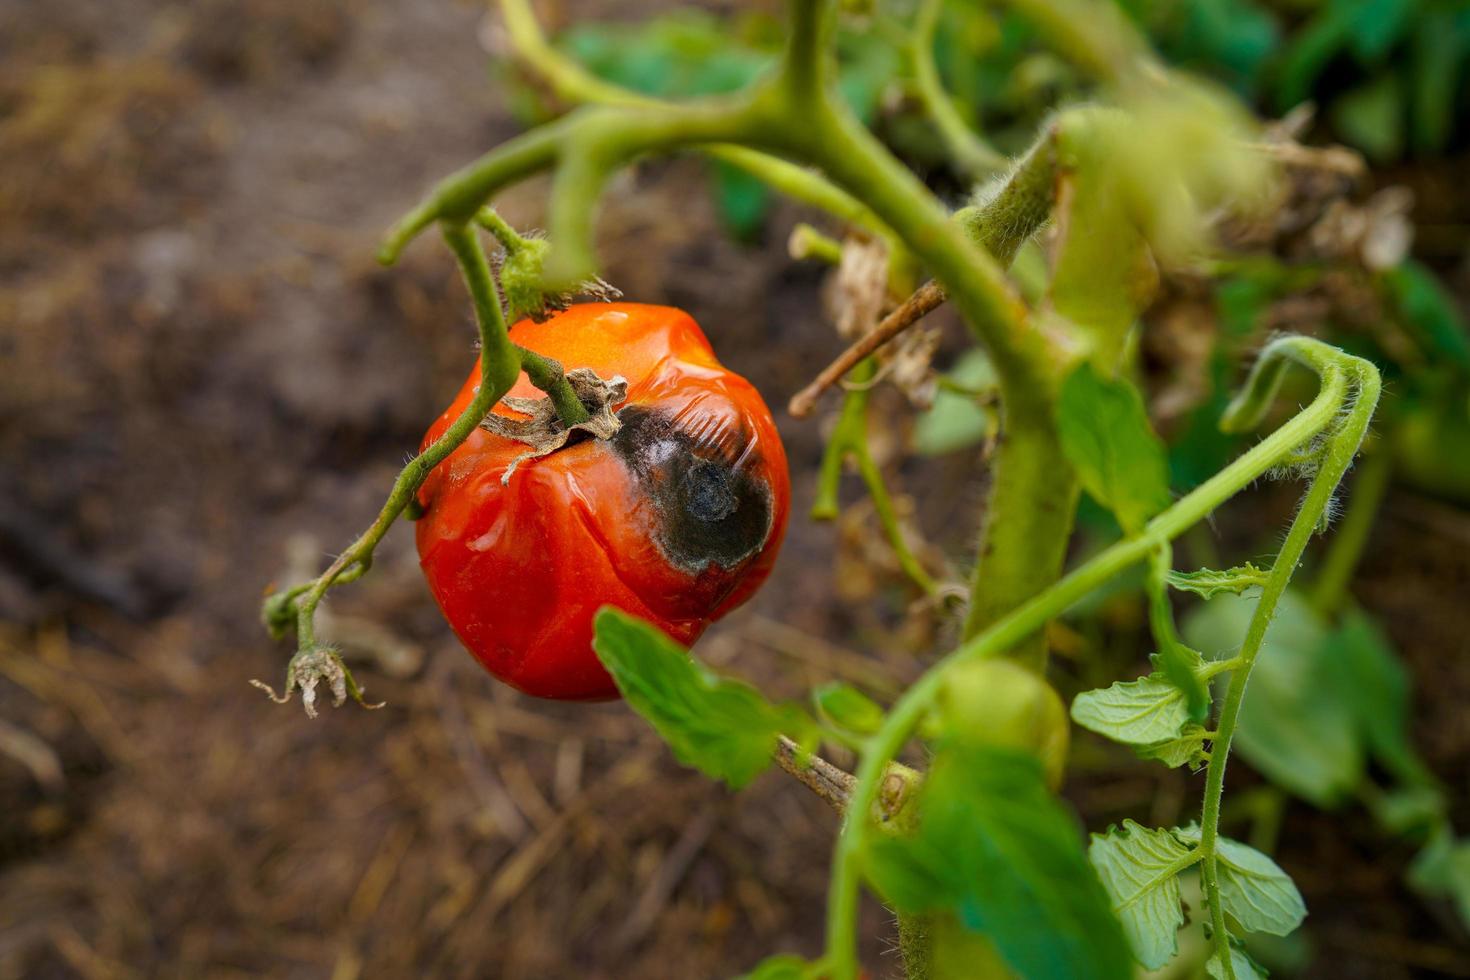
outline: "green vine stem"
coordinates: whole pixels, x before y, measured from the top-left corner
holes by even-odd
[[[826,962],[839,980],[856,976],[855,924],[862,858],[868,827],[854,816],[871,808],[886,761],[896,756],[940,691],[948,671],[971,661],[1004,655],[1048,621],[1127,568],[1148,557],[1333,426],[1355,389],[1352,414],[1332,442],[1331,466],[1345,468],[1357,446],[1352,431],[1360,438],[1377,399],[1378,373],[1371,363],[1339,352],[1313,339],[1288,337],[1269,346],[1227,416],[1236,429],[1258,424],[1280,379],[1286,356],[1306,363],[1320,374],[1318,397],[1253,448],[1148,523],[1142,533],[1111,546],[969,640],[921,676],[892,707],[882,727],[867,742],[856,774],[857,782],[837,846],[829,892]],[[1210,762],[1215,781],[1223,786],[1224,761],[1236,715],[1222,713]],[[1306,503],[1329,499],[1341,472],[1325,465]],[[1284,583],[1301,555],[1283,550],[1278,566]],[[1249,663],[1241,657],[1230,690],[1243,693]],[[1304,547],[1317,518],[1293,526],[1306,528],[1287,544]],[[1270,613],[1259,611],[1262,635]],[[1209,849],[1214,848],[1215,834],[1209,834]],[[1238,712],[1239,696],[1233,701],[1233,712]],[[1213,814],[1218,820],[1218,795]]]
[[[1303,340],[1282,340],[1273,344],[1262,357],[1294,361],[1324,376],[1330,370],[1345,371],[1350,385],[1348,413],[1335,430],[1326,434],[1319,470],[1314,478],[1275,561],[1250,622],[1219,715],[1207,771],[1201,827],[1202,879],[1210,910],[1216,953],[1227,980],[1236,980],[1229,945],[1220,888],[1216,848],[1223,783],[1228,757],[1247,683],[1277,605],[1303,555],[1308,542],[1321,525],[1341,481],[1358,452],[1379,399],[1381,384],[1376,368],[1364,361],[1339,355],[1333,358]],[[1250,413],[1227,412],[1222,425],[1236,429],[1256,423]]]
[[[1046,223],[1051,211],[1056,173],[1055,144],[1058,124],[1049,128],[1004,180],[982,190],[978,201],[954,213],[953,220],[963,228],[975,244],[990,254],[1001,268],[1009,268],[1021,247]],[[873,329],[850,346],[789,401],[788,412],[799,419],[809,414],[822,394],[835,385],[856,366],[939,307],[947,299],[944,289],[932,280],[919,287]]]
[[[968,177],[983,177],[1004,168],[1007,162],[1005,157],[997,152],[966,123],[949,94],[944,89],[934,57],[934,46],[943,0],[923,0],[916,14],[906,52],[913,72],[915,92],[934,124],[954,161]]]
[[[1361,559],[1392,478],[1393,462],[1391,454],[1381,445],[1369,448],[1352,486],[1352,496],[1345,514],[1338,526],[1334,540],[1317,571],[1311,594],[1312,604],[1326,617],[1336,613],[1347,596],[1350,583]]]
[[[829,439],[820,468],[816,496],[811,512],[814,520],[833,520],[839,514],[838,491],[843,465],[849,458],[854,461],[872,501],[881,526],[902,571],[926,596],[933,598],[940,593],[939,585],[925,569],[906,541],[896,510],[880,469],[872,456],[868,440],[868,410],[872,385],[878,370],[875,360],[862,362],[852,373],[838,421]]]
[[[551,398],[566,426],[585,420],[589,414],[567,382],[561,364],[512,344],[492,270],[472,224],[443,222],[442,237],[456,257],[473,304],[480,348],[480,384],[471,402],[438,439],[410,461],[400,472],[388,497],[373,523],[314,580],[273,595],[264,604],[264,617],[273,634],[281,634],[294,624],[298,649],[288,665],[285,692],[278,697],[266,687],[277,700],[285,700],[298,685],[306,693],[308,713],[312,712],[310,698],[316,683],[324,679],[339,685],[359,703],[364,703],[362,691],[335,651],[318,643],[315,627],[316,610],[331,587],[354,581],[370,569],[377,546],[400,515],[417,509],[416,493],[430,472],[469,437],[525,370],[532,383]],[[507,224],[501,234],[514,235]],[[497,235],[509,249],[508,239]]]
[[[569,102],[632,107],[665,107],[670,104],[600,79],[551,45],[535,16],[529,0],[500,0],[500,10],[517,56],[549,84],[557,96]],[[769,154],[731,143],[701,147],[708,155],[740,169],[787,196],[819,208],[842,220],[886,235],[887,230],[866,205],[816,173]]]

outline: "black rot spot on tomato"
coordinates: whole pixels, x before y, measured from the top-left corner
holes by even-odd
[[[623,426],[611,440],[611,446],[639,482],[639,491],[654,501],[659,517],[655,538],[667,561],[694,576],[714,565],[728,572],[760,552],[771,534],[773,519],[772,493],[767,482],[758,476],[760,456],[750,444],[750,434],[743,432],[728,445],[720,446],[693,438],[666,412],[630,405],[618,414]]]

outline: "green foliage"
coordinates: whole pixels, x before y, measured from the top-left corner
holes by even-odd
[[[1184,694],[1160,674],[1151,674],[1133,681],[1117,682],[1105,689],[1083,692],[1074,699],[1070,715],[1079,725],[1119,742],[1137,746],[1153,746],[1179,737],[1189,717]]]
[[[1191,851],[1170,832],[1146,828],[1130,820],[1125,820],[1121,828],[1112,828],[1104,835],[1093,834],[1088,857],[1107,891],[1139,963],[1151,970],[1162,968],[1177,953],[1177,932],[1184,920],[1178,872]]]
[[[1462,923],[1470,924],[1470,838],[1456,838],[1447,826],[1441,826],[1414,861],[1409,870],[1409,881],[1414,888],[1427,895],[1449,899],[1453,903]]]
[[[934,456],[943,455],[977,446],[995,435],[999,422],[996,412],[979,401],[980,394],[994,391],[996,380],[993,366],[983,349],[973,348],[964,353],[943,377],[932,406],[917,417],[913,435],[914,447],[919,454]]]
[[[1460,369],[1470,371],[1470,331],[1454,300],[1436,276],[1418,261],[1408,260],[1382,273],[1382,280],[1402,322],[1413,332],[1428,357],[1437,363],[1447,362]]]
[[[594,649],[631,707],[651,723],[681,762],[737,788],[744,785],[770,765],[779,734],[785,734],[800,741],[812,741],[813,722],[795,706],[772,704],[750,685],[716,676],[690,657],[688,652],[655,627],[611,607],[605,607],[596,615]]]
[[[1353,711],[1359,734],[1368,753],[1390,772],[1407,781],[1428,780],[1427,773],[1409,739],[1411,688],[1409,675],[1381,630],[1367,615],[1359,611],[1352,611],[1345,615],[1324,644],[1322,656],[1335,658],[1341,681],[1337,693],[1345,699]]]
[[[943,733],[955,742],[1022,750],[1033,754],[1041,761],[1049,787],[1059,787],[1064,777],[1069,736],[1066,708],[1052,686],[1034,671],[1013,661],[996,658],[966,664],[950,671],[935,702]]]
[[[823,720],[842,730],[858,735],[870,735],[881,726],[885,716],[883,708],[866,695],[851,685],[841,682],[831,682],[814,689],[812,696],[819,715]]]
[[[1272,110],[1284,111],[1310,99],[1324,106],[1337,135],[1382,162],[1392,162],[1409,150],[1419,154],[1443,153],[1464,121],[1456,118],[1455,101],[1470,80],[1470,11],[1455,0],[1319,0],[1302,20],[1299,7],[1279,0],[1120,0],[1172,61],[1220,79],[1245,96],[1267,102]]]
[[[1125,531],[1136,534],[1148,519],[1168,506],[1170,499],[1164,446],[1151,429],[1138,389],[1121,378],[1105,379],[1088,362],[1078,366],[1063,382],[1057,406],[1058,429],[1064,452],[1077,471],[1085,491],[1115,514]]]
[[[947,744],[937,755],[919,797],[919,828],[910,836],[872,840],[863,860],[880,894],[904,913],[952,912],[964,927],[988,937],[1010,967],[1027,978],[1128,978],[1133,974],[1127,942],[1080,844],[1073,819],[1047,790],[1039,763],[1028,754],[992,747]]]
[[[1270,571],[1257,568],[1254,564],[1248,562],[1223,571],[1205,568],[1192,572],[1170,571],[1167,576],[1168,585],[1177,590],[1191,592],[1205,599],[1211,599],[1223,594],[1241,594],[1250,589],[1264,586]]]
[[[1126,820],[1121,828],[1110,828],[1106,834],[1093,836],[1088,855],[1110,897],[1139,962],[1148,969],[1160,969],[1177,954],[1177,932],[1185,920],[1179,874],[1203,859],[1199,827],[1154,830]],[[1221,904],[1230,924],[1242,931],[1284,936],[1294,931],[1306,916],[1305,906],[1295,885],[1271,858],[1251,847],[1223,837],[1216,841]]]
[[[1198,769],[1204,766],[1208,760],[1208,752],[1205,747],[1207,733],[1203,726],[1195,723],[1189,723],[1182,728],[1177,736],[1160,742],[1133,746],[1140,757],[1156,760],[1171,768],[1187,765],[1193,769]]]
[[[1334,806],[1349,798],[1365,778],[1365,760],[1371,755],[1399,778],[1410,781],[1425,779],[1423,765],[1408,740],[1409,683],[1402,667],[1379,630],[1361,613],[1352,613],[1333,629],[1295,592],[1288,592],[1282,599],[1251,678],[1251,694],[1242,707],[1237,743],[1245,758],[1277,784],[1319,806]],[[1255,606],[1255,599],[1226,596],[1213,599],[1186,621],[1184,634],[1204,650],[1228,651],[1243,633]]]
[[[1236,980],[1263,980],[1268,976],[1267,971],[1254,961],[1241,947],[1238,943],[1232,940],[1229,944],[1229,950],[1231,969]],[[1206,964],[1206,971],[1213,980],[1228,980],[1229,975],[1221,963],[1219,953],[1211,954]]]
[[[1362,776],[1364,756],[1354,714],[1348,703],[1332,695],[1338,688],[1334,662],[1327,644],[1328,630],[1304,600],[1290,591],[1281,601],[1252,673],[1249,696],[1243,704],[1235,742],[1240,753],[1274,782],[1320,806],[1334,806],[1348,797]],[[1226,595],[1214,599],[1184,621],[1184,636],[1205,652],[1232,653],[1246,630],[1257,600]]]
[[[770,24],[749,20],[735,26],[705,11],[682,9],[634,24],[576,22],[556,39],[557,46],[602,79],[645,95],[663,98],[686,98],[729,93],[743,88],[771,66],[774,56]]]
[[[1261,932],[1283,936],[1295,930],[1306,916],[1306,908],[1299,891],[1286,873],[1268,856],[1244,844],[1221,837],[1217,842],[1221,895],[1225,911],[1245,932]],[[1198,827],[1173,830],[1178,839],[1197,846],[1202,835]]]

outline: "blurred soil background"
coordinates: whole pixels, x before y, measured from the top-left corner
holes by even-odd
[[[420,580],[408,528],[391,533],[369,578],[333,594],[329,627],[382,711],[345,707],[312,721],[247,686],[252,677],[278,683],[288,653],[258,626],[258,603],[268,584],[311,575],[374,516],[396,471],[473,360],[469,307],[447,252],[426,240],[389,271],[371,260],[378,234],[436,178],[518,131],[486,66],[495,22],[465,0],[66,0],[8,0],[0,9],[0,755],[0,977],[333,977],[729,977],[773,951],[817,951],[834,816],[780,772],[735,795],[679,765],[623,705],[569,706],[533,701],[495,683],[458,649]],[[784,241],[799,212],[778,209],[754,244],[737,244],[721,231],[697,160],[646,163],[614,183],[601,222],[607,277],[634,300],[682,305],[705,327],[725,363],[750,377],[778,407],[841,347],[820,313],[821,270],[791,263]],[[789,697],[837,676],[889,694],[941,646],[924,622],[904,618],[908,595],[862,560],[871,542],[860,508],[837,528],[795,519],[773,581],[699,644],[702,658]],[[1386,622],[1415,677],[1417,742],[1451,794],[1457,826],[1470,823],[1470,515],[1398,491],[1389,496],[1355,594]],[[1276,856],[1306,893],[1313,977],[1470,976],[1470,949],[1445,910],[1428,907],[1400,884],[1411,848],[1388,843],[1359,809],[1328,815],[1288,803]],[[1071,795],[1093,830],[1128,816],[1158,824],[1192,819],[1202,777],[1150,765],[1081,737]],[[984,467],[964,454],[902,464],[921,529],[958,560],[974,536]],[[1291,508],[1290,489],[1258,495],[1218,518],[1217,544],[1251,555]],[[808,508],[823,427],[778,413],[794,469],[797,515]],[[1437,224],[1464,223],[1466,190],[1452,169],[1391,176],[1438,189]],[[1119,670],[1140,668],[1147,650],[1136,603],[1112,615]],[[896,976],[884,911],[868,906],[869,960]],[[508,218],[534,227],[545,183],[529,183],[505,202]],[[635,10],[577,2],[559,15],[628,18]],[[1463,298],[1470,266],[1430,256]],[[1239,762],[1229,776],[1238,793],[1260,781]]]

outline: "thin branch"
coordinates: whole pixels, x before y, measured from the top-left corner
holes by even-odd
[[[1023,244],[1046,222],[1052,210],[1056,169],[1055,144],[1061,123],[1048,126],[1027,154],[1023,156],[1004,179],[979,195],[977,202],[954,213],[953,220],[1003,268],[1008,267]],[[788,411],[797,418],[808,416],[820,396],[866,358],[889,343],[947,300],[946,290],[933,279],[923,285],[872,330],[847,349],[789,402]]]
[[[813,754],[805,754],[795,742],[785,736],[780,736],[774,757],[777,765],[792,776],[840,814],[844,813],[856,782],[853,775]]]
[[[821,395],[836,384],[850,371],[866,358],[901,334],[943,303],[946,298],[945,290],[936,282],[932,280],[923,285],[898,307],[890,313],[871,331],[847,349],[811,382],[789,401],[788,410],[793,417],[801,418],[810,414]]]

